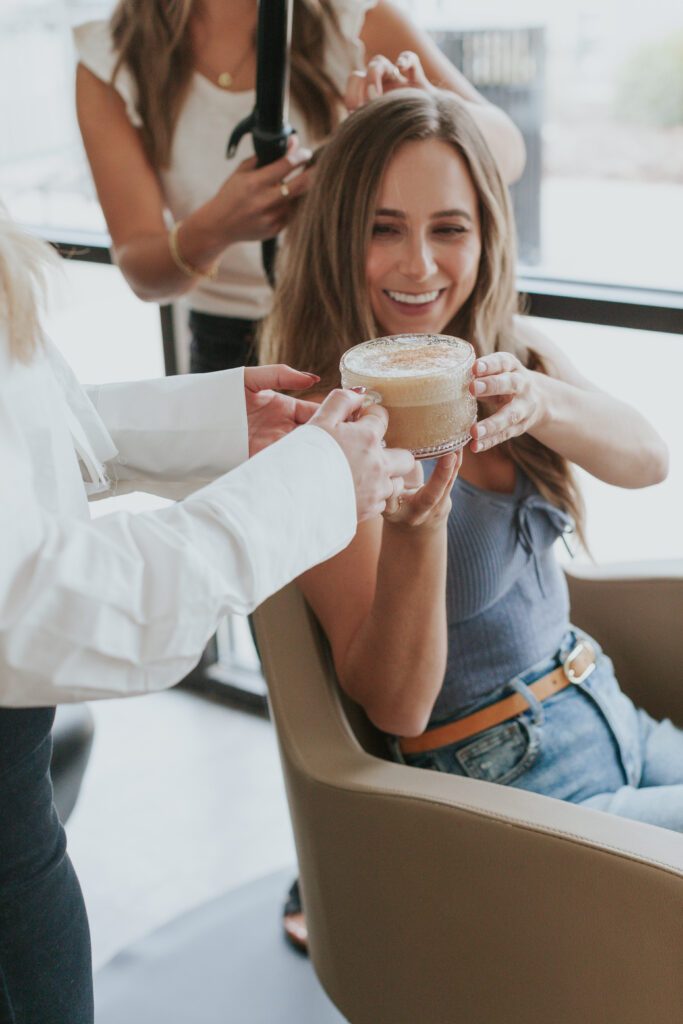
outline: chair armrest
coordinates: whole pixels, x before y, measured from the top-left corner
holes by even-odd
[[[564,567],[569,587],[573,623],[595,637],[612,660],[621,686],[634,702],[657,718],[668,717],[683,726],[683,559],[664,562],[648,562],[599,566],[578,566]]]

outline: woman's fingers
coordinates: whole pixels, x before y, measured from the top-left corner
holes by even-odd
[[[522,365],[519,361],[512,353],[506,352],[496,352],[476,360],[473,367],[473,375],[475,379],[483,376],[521,369]]]
[[[401,74],[406,80],[406,84],[412,87],[419,88],[431,88],[431,84],[428,80],[422,67],[419,57],[415,52],[407,50],[402,52],[398,57],[396,61],[396,66]]]
[[[473,380],[470,387],[471,392],[478,398],[490,396],[513,395],[520,393],[525,385],[523,374],[513,371],[492,374]]]
[[[441,522],[450,509],[450,500],[449,495],[462,462],[462,451],[443,456],[437,460],[435,467],[428,481],[422,486],[415,488],[415,480],[405,477],[405,489],[395,502],[388,506],[385,515],[391,522],[399,522],[414,526],[419,526],[431,522],[436,525]],[[420,482],[423,476],[421,465],[419,466]]]
[[[487,418],[474,424],[471,430],[472,435],[471,450],[476,453],[486,450],[524,432],[528,419],[528,411],[525,403],[519,400],[512,400],[501,410]]]
[[[409,82],[396,64],[383,55],[376,55],[368,63],[364,71],[355,71],[349,76],[345,96],[345,105],[349,111],[355,110],[370,100],[375,99],[394,88],[407,86]]]

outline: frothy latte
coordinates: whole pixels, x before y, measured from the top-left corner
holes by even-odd
[[[395,335],[362,343],[348,350],[342,358],[340,366],[343,387],[362,385],[379,394],[389,414],[389,423],[385,440],[388,446],[408,448],[419,458],[426,458],[459,449],[470,439],[470,427],[476,418],[476,401],[468,390],[475,356],[473,347],[463,340],[441,335]]]

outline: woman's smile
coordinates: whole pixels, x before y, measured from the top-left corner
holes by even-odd
[[[418,316],[433,312],[448,289],[444,287],[422,292],[412,292],[384,289],[384,293],[388,298],[393,306],[405,316]]]

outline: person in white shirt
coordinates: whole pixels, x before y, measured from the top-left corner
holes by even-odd
[[[42,335],[35,299],[46,265],[57,258],[45,244],[23,233],[0,211],[0,463],[4,487],[0,507],[0,1020],[23,1024],[91,1024],[93,1011],[88,925],[80,889],[66,852],[64,833],[52,805],[49,773],[50,735],[55,703],[149,692],[173,685],[193,667],[221,617],[230,611],[247,612],[302,571],[341,550],[352,539],[358,521],[377,514],[401,489],[415,462],[410,453],[381,447],[387,416],[374,410],[356,420],[363,397],[339,390],[322,406],[277,394],[272,388],[305,389],[315,378],[284,366],[229,370],[216,373],[82,389],[56,348]],[[136,514],[119,512],[90,521],[86,497],[120,493],[140,489],[183,500],[162,509]]]

